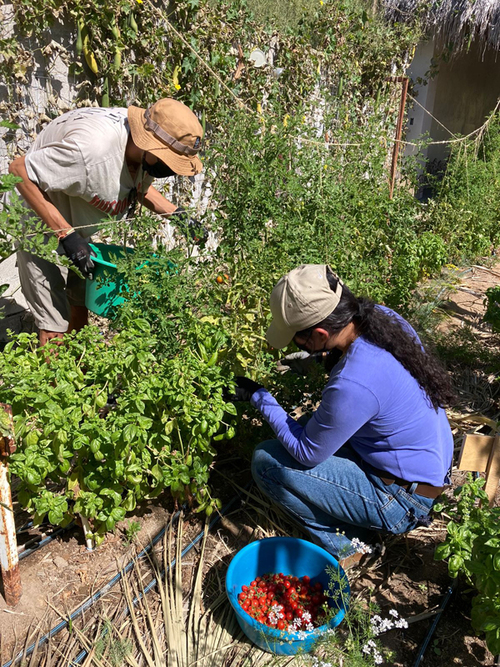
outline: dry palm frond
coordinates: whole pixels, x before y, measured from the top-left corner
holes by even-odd
[[[135,639],[135,647],[132,655],[127,657],[127,663],[133,667],[144,664],[153,667],[255,667],[273,664],[278,665],[288,664],[291,658],[279,659],[264,652],[249,644],[242,635],[224,591],[220,589],[217,597],[205,609],[203,593],[204,559],[208,530],[205,531],[195,572],[190,582],[185,582],[184,571],[192,569],[182,563],[182,547],[183,539],[182,520],[179,520],[175,537],[171,525],[165,536],[163,563],[164,578],[157,565],[153,565],[154,575],[158,583],[156,596],[145,595],[137,563],[135,572],[124,578],[123,585]],[[138,595],[133,599],[131,576],[135,579]],[[118,632],[115,624],[114,633]]]
[[[429,3],[425,0],[382,0],[381,4],[387,17],[391,20],[398,22],[411,22],[418,18],[422,22],[424,29],[433,32],[445,42],[453,43],[453,51],[458,52],[468,47],[470,35],[477,35],[484,48],[489,47],[498,50],[500,46],[500,3],[489,0],[444,0]]]

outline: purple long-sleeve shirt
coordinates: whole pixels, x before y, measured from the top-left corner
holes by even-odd
[[[289,416],[268,391],[262,388],[253,394],[251,402],[262,414],[274,431],[278,439],[292,456],[303,465],[312,467],[326,460],[348,441],[361,458],[374,467],[411,482],[423,482],[438,486],[443,485],[451,462],[453,450],[453,438],[445,411],[441,409],[435,410],[414,378],[391,354],[360,336],[353,342],[344,356],[332,370],[319,406],[304,428]],[[394,312],[384,307],[385,311],[395,316],[418,337],[409,324]]]

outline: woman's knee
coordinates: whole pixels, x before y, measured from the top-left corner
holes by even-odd
[[[272,465],[276,463],[276,452],[278,447],[284,449],[278,440],[268,440],[260,443],[255,449],[252,456],[251,469],[252,475],[256,481],[262,480],[264,471],[266,470]]]

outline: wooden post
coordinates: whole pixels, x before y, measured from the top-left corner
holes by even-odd
[[[459,470],[465,470],[485,473],[486,484],[484,489],[488,496],[490,506],[493,505],[500,477],[500,435],[492,436],[488,436],[473,434],[468,434],[464,436],[457,466]]]
[[[16,606],[20,601],[22,594],[22,590],[17,545],[15,525],[10,485],[8,479],[8,468],[7,457],[14,448],[14,443],[12,438],[8,436],[3,436],[0,431],[0,564],[5,600],[8,606]],[[10,407],[4,404],[0,404],[1,417],[6,417],[0,421],[12,425],[12,413]]]
[[[404,113],[406,102],[408,86],[408,77],[402,76],[404,77],[393,77],[389,80],[397,82],[402,82],[402,85],[399,111],[392,157],[390,176],[390,187],[389,198],[392,200],[395,183],[398,158],[403,125]]]

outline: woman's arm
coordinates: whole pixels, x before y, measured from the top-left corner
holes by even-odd
[[[278,439],[292,456],[304,465],[312,467],[326,460],[345,444],[361,427],[378,414],[380,405],[372,392],[365,387],[345,378],[338,378],[326,387],[320,405],[304,428],[290,417],[271,394],[264,389],[260,389],[253,394],[251,402],[262,414],[275,433]]]

